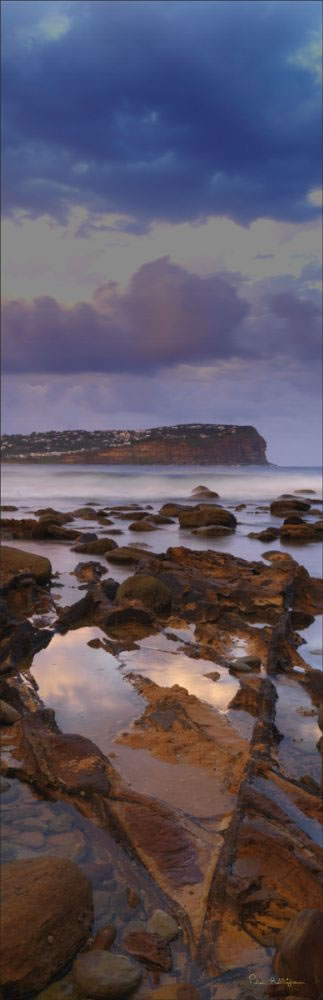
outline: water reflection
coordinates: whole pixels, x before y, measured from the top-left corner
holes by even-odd
[[[128,668],[146,676],[151,680],[163,687],[171,687],[176,684],[181,686],[201,700],[218,709],[225,712],[231,699],[239,688],[239,681],[228,673],[226,669],[210,660],[202,659],[196,660],[189,657],[178,649],[178,644],[169,640],[166,644],[174,649],[162,649],[163,637],[158,636],[158,641],[149,637],[140,642],[140,649],[121,654],[120,659]],[[220,674],[220,678],[215,682],[208,678],[205,674],[216,671]]]
[[[80,733],[96,742],[104,753],[108,753],[113,739],[121,727],[126,726],[143,711],[143,701],[123,676],[117,661],[113,656],[101,648],[96,649],[86,645],[90,640],[104,638],[100,628],[80,628],[63,636],[55,635],[47,648],[39,652],[33,659],[32,672],[39,686],[39,695],[46,705],[54,709],[58,724],[63,731]]]
[[[304,688],[291,678],[284,677],[275,679],[275,685],[279,696],[276,708],[276,723],[279,731],[284,735],[284,739],[280,742],[278,753],[280,761],[292,777],[297,778],[309,772],[316,781],[320,782],[320,755],[316,747],[321,735],[317,722],[317,717],[310,715],[301,715],[302,709],[309,712],[313,709],[312,703]]]

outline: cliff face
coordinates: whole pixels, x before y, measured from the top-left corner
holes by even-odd
[[[216,464],[230,465],[267,464],[266,443],[253,426],[195,424],[138,431],[105,431],[95,432],[71,431],[43,434],[35,434],[24,437],[17,435],[3,438],[3,461],[62,462],[69,464],[83,463],[100,464],[125,464],[212,465]]]

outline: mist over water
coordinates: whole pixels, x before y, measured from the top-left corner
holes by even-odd
[[[44,465],[19,463],[2,466],[2,503],[32,504],[43,501],[60,504],[63,509],[92,500],[104,504],[138,501],[188,500],[195,486],[202,484],[219,493],[221,503],[227,503],[255,501],[265,502],[283,493],[291,493],[297,489],[313,489],[319,496],[322,489],[322,470],[318,467],[238,466],[159,466],[139,467],[135,465],[122,466],[82,465],[68,467],[64,464]]]

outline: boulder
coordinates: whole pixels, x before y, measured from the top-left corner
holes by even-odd
[[[39,858],[30,860],[20,860],[4,864],[2,872],[2,931],[0,949],[0,959],[3,994],[5,998],[23,998],[42,989],[62,971],[88,937],[93,915],[91,888],[85,876],[72,862],[56,858]]]
[[[132,522],[129,526],[129,530],[136,532],[148,532],[156,530],[156,525],[152,523],[149,519],[144,518],[144,519],[139,520]]]
[[[281,498],[270,503],[270,513],[275,516],[282,517],[288,516],[290,512],[294,513],[300,511],[305,512],[310,509],[310,502],[296,498]]]
[[[265,542],[269,542],[274,541],[279,537],[280,533],[279,528],[269,527],[259,532],[250,532],[247,537],[254,539],[258,539]]]
[[[289,922],[282,935],[280,943],[274,959],[274,971],[282,978],[300,981],[306,985],[306,992],[313,1000],[317,1000],[323,989],[323,951],[322,947],[323,935],[323,911],[316,909],[308,909],[301,912]]]
[[[234,528],[223,525],[212,525],[205,527],[194,528],[192,533],[200,537],[222,537],[233,533]]]
[[[119,587],[117,593],[117,602],[130,601],[137,601],[141,603],[156,612],[162,612],[170,610],[172,599],[171,592],[167,586],[156,578],[150,575],[142,573],[127,578]]]
[[[32,575],[38,584],[45,584],[49,581],[52,574],[52,569],[50,561],[46,558],[37,554],[28,552],[14,547],[3,545],[1,548],[1,584],[7,584],[15,577],[21,573]]]
[[[290,523],[285,522],[280,530],[280,537],[282,541],[297,542],[305,542],[320,541],[323,537],[323,522],[318,522],[311,524],[304,522],[300,524]]]
[[[108,551],[117,548],[117,543],[112,539],[108,537],[101,537],[93,541],[85,542],[80,541],[72,550],[78,553],[82,553],[94,555],[104,555]]]
[[[219,498],[219,494],[205,486],[199,485],[192,490],[191,496],[199,498]]]
[[[74,529],[64,527],[49,517],[43,517],[33,523],[30,537],[35,540],[51,539],[65,541],[72,541],[79,538],[80,532]]]
[[[147,931],[152,934],[156,934],[165,941],[169,942],[178,937],[178,925],[174,918],[165,911],[160,909],[155,910],[147,924]]]
[[[143,558],[147,560],[147,553],[134,546],[121,546],[106,553],[106,559],[110,562],[118,564],[124,564],[139,563]]]
[[[79,956],[76,960],[73,967],[73,977],[76,984],[83,995],[98,1000],[102,999],[107,1000],[118,1000],[129,995],[140,983],[142,976],[141,968],[127,956],[103,950],[94,950]]]
[[[179,516],[180,528],[193,528],[206,527],[212,525],[223,525],[235,529],[237,521],[234,515],[220,506],[208,504],[198,505],[188,510],[180,511]]]

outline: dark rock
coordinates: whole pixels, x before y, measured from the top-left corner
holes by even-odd
[[[252,532],[248,533],[248,537],[254,539],[258,539],[267,542],[275,541],[279,537],[280,533],[279,528],[269,527],[259,532]]]
[[[172,602],[172,596],[170,590],[166,585],[156,578],[147,574],[138,574],[126,579],[119,587],[117,593],[117,600],[119,603],[123,601],[138,601],[149,608],[157,612],[164,612],[170,610]]]
[[[20,719],[20,713],[14,708],[11,705],[0,699],[0,725],[10,726],[14,724]]]
[[[115,926],[110,924],[101,928],[97,933],[94,939],[92,947],[92,951],[95,950],[109,951],[113,944],[116,938],[117,932]]]
[[[225,525],[209,525],[211,526],[195,528],[192,533],[201,537],[208,537],[212,538],[217,537],[223,537],[227,535],[231,535],[234,531],[233,527],[229,527]]]
[[[138,521],[132,522],[129,526],[129,530],[136,532],[150,532],[156,530],[156,525],[151,522],[147,517]]]
[[[109,562],[120,564],[125,564],[138,563],[149,558],[149,557],[145,551],[133,546],[122,546],[106,553],[106,557]]]
[[[45,584],[50,580],[52,573],[52,569],[49,559],[34,553],[30,553],[14,547],[3,545],[1,548],[1,583],[6,585],[21,573],[25,574],[28,573],[40,584]]]
[[[296,498],[283,498],[273,501],[270,505],[270,511],[272,515],[279,517],[283,517],[287,516],[291,513],[302,511],[305,512],[310,509],[310,503]]]
[[[179,512],[179,522],[181,528],[191,528],[206,527],[212,525],[224,525],[228,527],[235,528],[237,522],[235,516],[230,512],[219,506],[206,504],[202,504],[194,507],[189,510]]]
[[[219,495],[217,492],[213,491],[207,487],[202,485],[199,485],[192,490],[191,496],[199,498],[214,498],[218,499]]]
[[[116,596],[119,586],[118,582],[111,578],[107,578],[109,579],[102,581],[101,586],[101,590],[103,591],[104,595],[109,601],[113,602]]]
[[[287,978],[305,983],[309,997],[316,1000],[323,989],[323,951],[322,947],[323,933],[323,911],[316,909],[306,909],[292,919],[283,933],[273,963],[275,972],[282,978]]]
[[[124,940],[124,945],[129,953],[135,958],[148,964],[148,966],[155,966],[164,971],[169,971],[172,967],[172,959],[170,950],[168,944],[160,938],[143,930],[142,932],[132,932],[128,933]]]
[[[96,606],[96,601],[91,590],[83,598],[71,605],[61,609],[58,612],[59,617],[56,623],[56,629],[59,631],[67,630],[78,626],[81,622],[91,620]]]
[[[104,567],[101,563],[97,563],[92,561],[85,563],[80,562],[73,571],[73,575],[74,575],[80,580],[89,583],[89,584],[96,583],[100,578],[106,571]]]
[[[88,937],[92,919],[92,902],[90,885],[81,871],[70,861],[52,858],[39,858],[5,863],[2,873],[2,930],[0,950],[1,960],[1,980],[5,998],[23,998],[34,992],[38,992],[62,971]]]
[[[81,541],[74,547],[73,551],[78,553],[82,553],[94,555],[105,555],[105,553],[113,549],[117,549],[117,543],[112,539],[108,537],[101,537],[93,541],[87,542]]]

